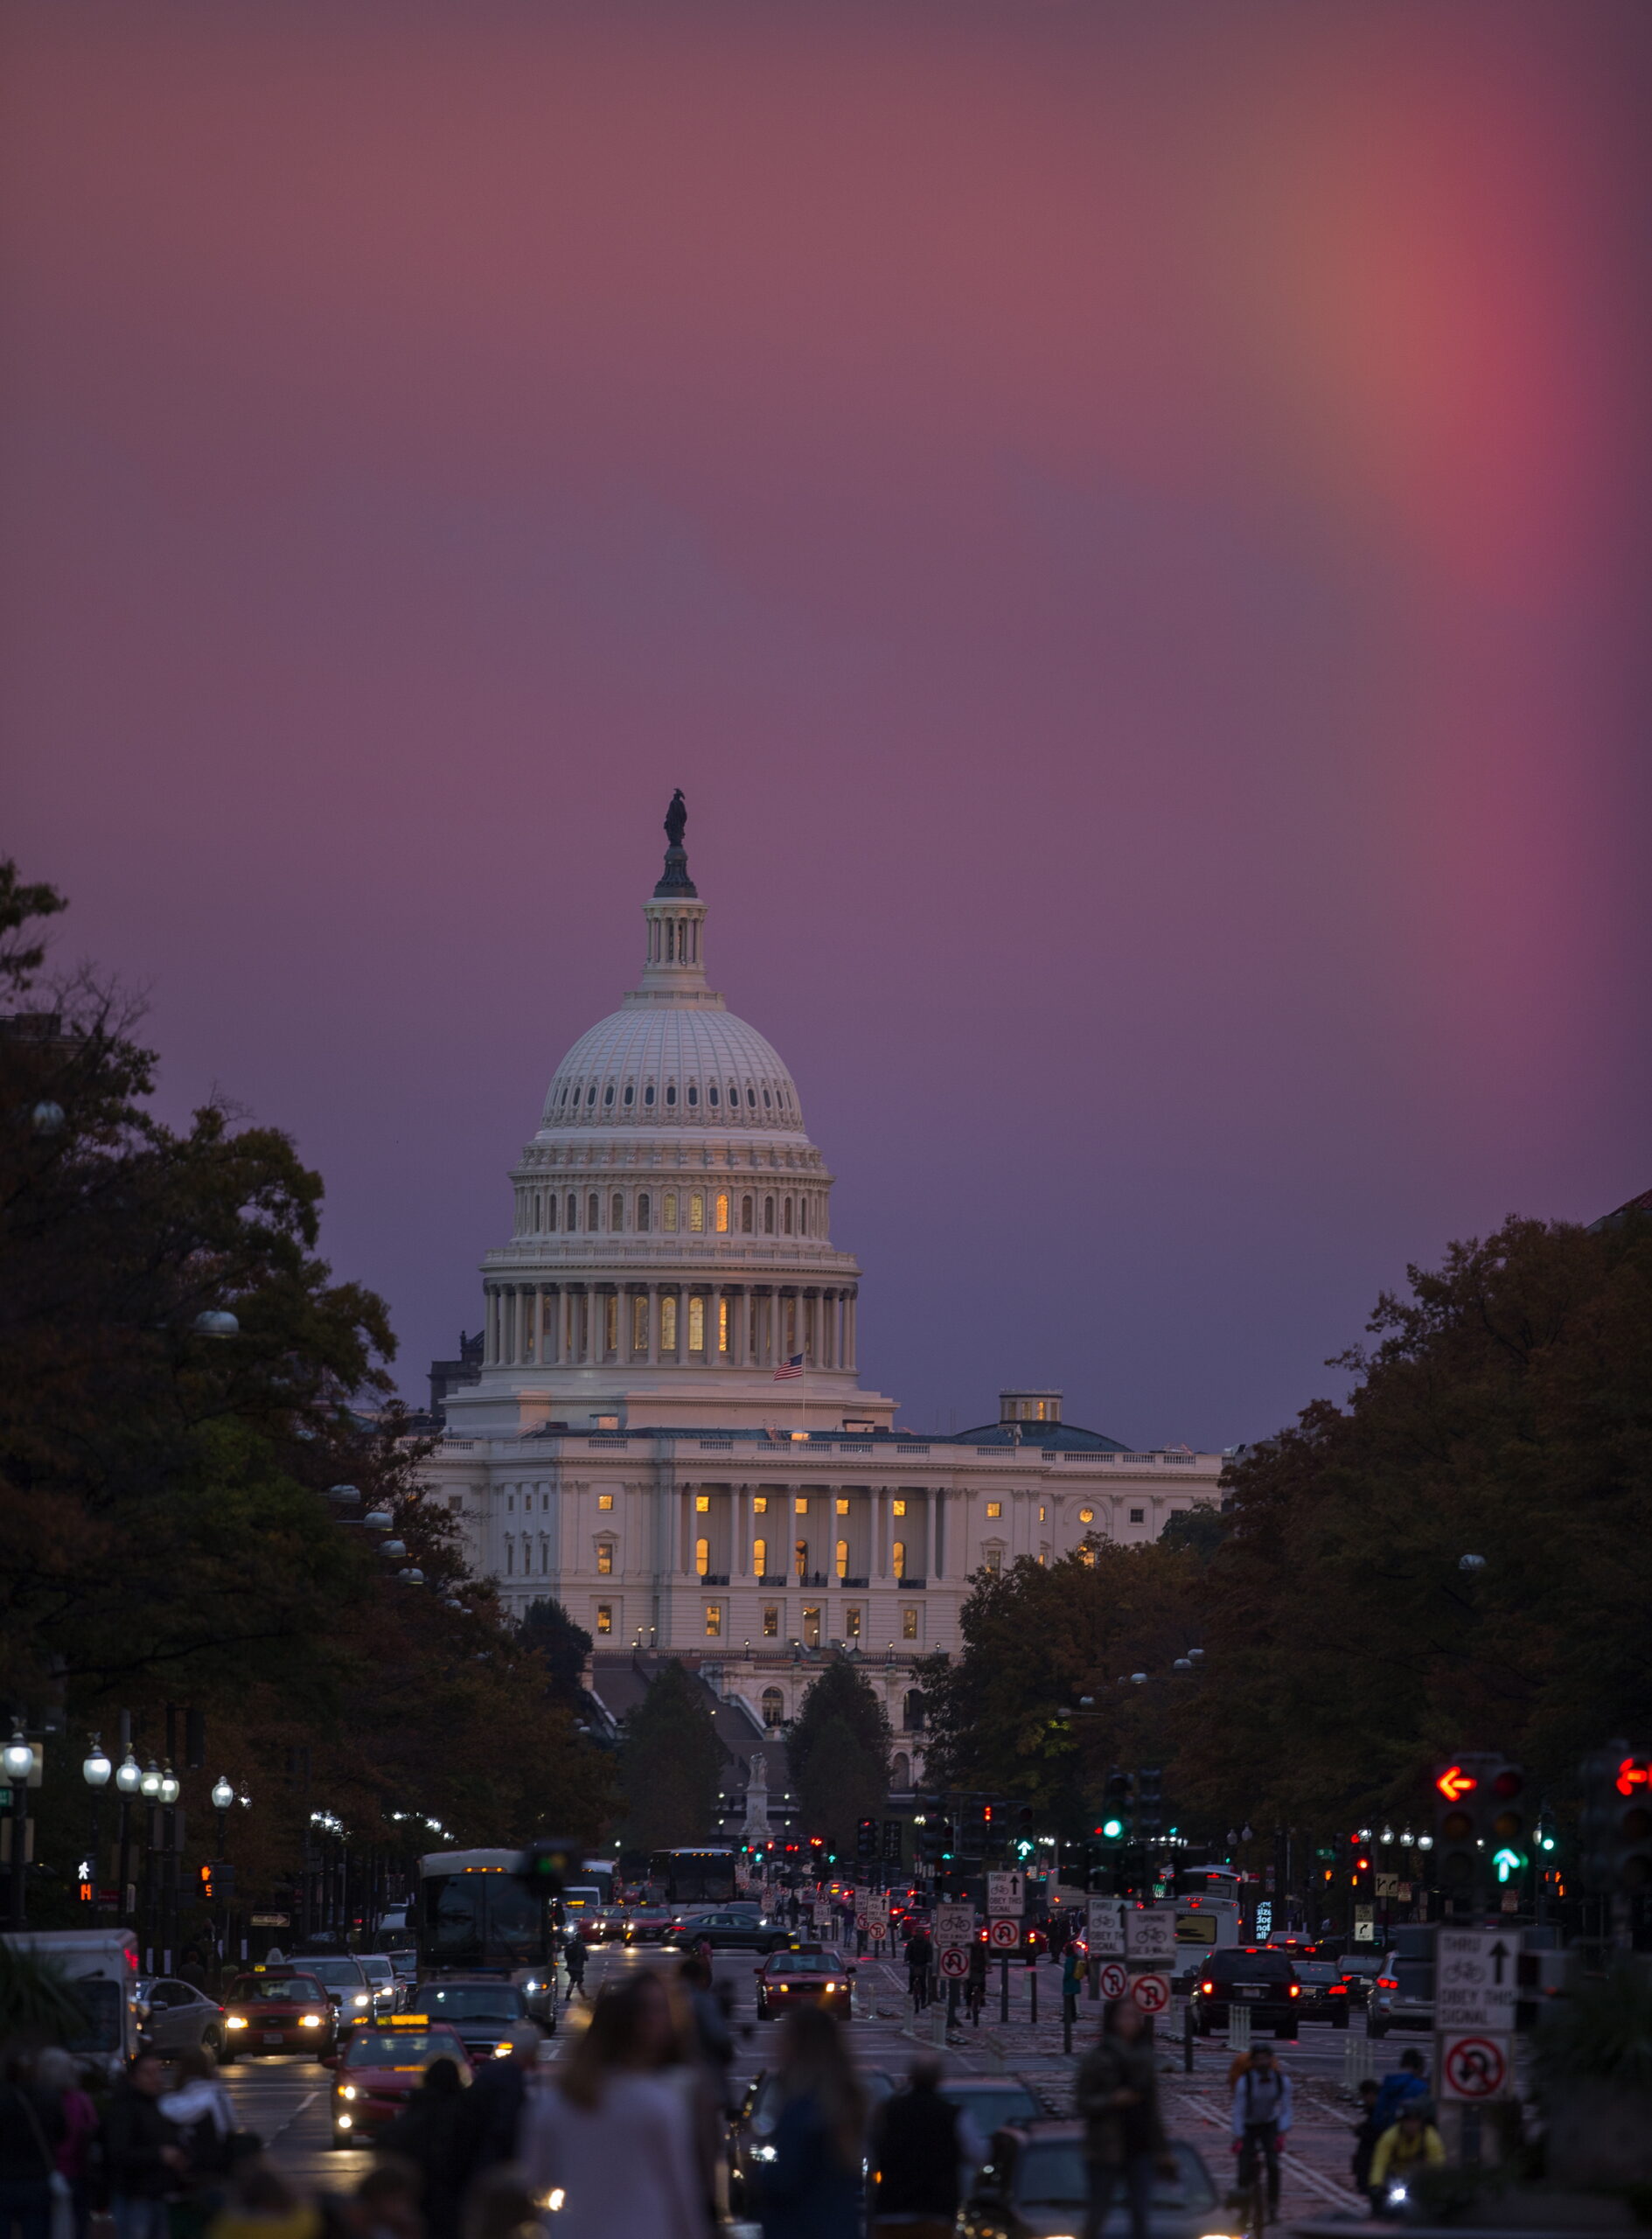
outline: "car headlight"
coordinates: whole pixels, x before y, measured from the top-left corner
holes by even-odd
[[[335,2127],[340,2131],[349,2131],[352,2126],[352,2117],[347,2113],[341,2112],[335,2117]]]
[[[310,2028],[320,2028],[323,2025],[322,2017],[313,2014],[306,2014],[301,2017],[301,2026]]]
[[[364,2007],[370,2002],[367,1993],[357,1993],[353,1999],[353,2004],[358,2007]]]
[[[246,2017],[232,2014],[227,2017],[227,2026],[231,2029],[245,2029],[248,2025]]]
[[[357,2087],[347,2083],[342,2083],[338,2089],[338,2096],[347,2101],[353,2101],[358,2096]]]
[[[756,2161],[772,2162],[777,2159],[777,2150],[773,2145],[759,2145],[752,2149],[751,2159]]]
[[[547,2211],[555,2212],[561,2210],[565,2201],[565,2191],[560,2187],[554,2187],[540,2197],[537,2204]]]
[[[493,2048],[493,2056],[497,2058],[509,2058],[512,2048],[509,2043],[501,2042]]]

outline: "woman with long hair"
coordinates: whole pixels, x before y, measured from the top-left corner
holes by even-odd
[[[807,2004],[790,2010],[781,2026],[777,2062],[783,2092],[781,2113],[771,2138],[774,2159],[763,2167],[756,2206],[764,2239],[857,2239],[863,2190],[866,2105],[837,2020],[822,2007]]]
[[[657,1976],[648,1972],[598,1994],[588,2027],[525,2117],[523,2157],[533,2194],[556,2209],[556,2239],[615,2239],[617,2234],[648,2234],[650,2239],[707,2239],[708,2222],[697,2175],[688,2097],[667,2073],[682,2066],[680,2033],[666,1988]]]

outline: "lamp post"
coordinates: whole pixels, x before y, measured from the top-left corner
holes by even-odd
[[[161,1881],[161,1936],[163,1971],[171,1975],[178,1964],[178,1826],[176,1810],[181,1787],[169,1760],[163,1770],[159,1791],[162,1838]]]
[[[133,1802],[141,1793],[142,1771],[129,1745],[123,1761],[115,1773],[115,1783],[120,1800],[118,1839],[116,1922],[124,1924],[132,1908],[131,1896],[130,1816]]]
[[[161,1770],[152,1757],[142,1775],[139,1792],[144,1809],[143,1846],[144,1859],[142,1904],[142,1942],[145,1973],[155,1974],[157,1883],[157,1859],[161,1836],[160,1817]]]
[[[20,1721],[0,1756],[0,1762],[11,1793],[10,1914],[10,1926],[14,1932],[23,1930],[26,1922],[26,1873],[28,1838],[27,1783],[34,1765],[33,1748],[23,1735]]]
[[[90,1863],[92,1918],[96,1921],[101,1908],[101,1852],[103,1796],[114,1772],[112,1762],[101,1747],[100,1736],[94,1733],[82,1768],[83,1778],[93,1795]]]

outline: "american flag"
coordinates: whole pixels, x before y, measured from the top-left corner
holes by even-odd
[[[776,1383],[801,1378],[804,1372],[804,1354],[800,1351],[782,1361],[773,1372],[773,1379]]]

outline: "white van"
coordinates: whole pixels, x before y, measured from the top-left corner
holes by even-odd
[[[99,2066],[114,2080],[122,2073],[139,2051],[140,2010],[136,1994],[139,1969],[136,1941],[130,1930],[90,1929],[10,1932],[3,1938],[8,1949],[35,1953],[55,1963],[71,1982],[87,2013],[85,2032],[69,2041],[67,2048],[81,2059]]]

